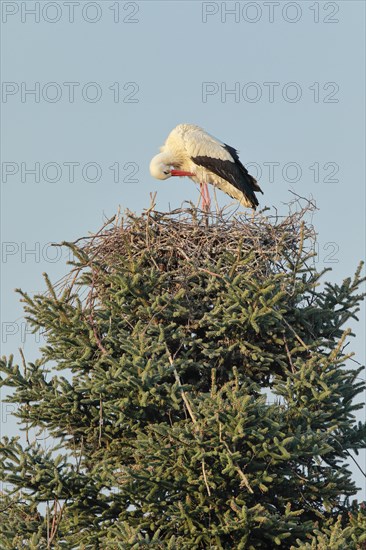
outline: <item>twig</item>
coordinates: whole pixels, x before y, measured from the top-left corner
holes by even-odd
[[[309,350],[309,348],[304,342],[301,338],[286,320],[283,316],[282,319],[283,321],[286,325],[292,332],[296,338],[305,348],[305,349]]]
[[[182,397],[188,411],[194,425],[197,422],[190,404],[185,392],[182,387],[182,385],[178,374],[176,368],[175,368],[173,359],[167,346],[166,344],[166,349],[170,363],[173,368],[175,378],[180,387]]]
[[[356,460],[347,449],[343,449],[348,456],[352,459],[357,467],[365,478],[366,478],[366,473],[360,466]]]
[[[202,468],[203,476],[207,491],[209,497],[210,495],[211,497],[211,492],[208,483],[205,468],[205,462],[203,457],[202,462]]]
[[[242,481],[241,485],[245,486],[252,495],[254,492],[250,485],[247,477],[242,470],[237,464],[235,464],[235,468],[239,474],[240,478],[241,476]],[[221,428],[220,431],[220,437],[222,442],[225,446],[231,457],[233,453],[230,449],[227,443],[224,439],[221,438]]]
[[[99,438],[98,443],[100,448],[101,446],[102,433],[103,419],[103,406],[102,397],[100,393],[100,402],[99,421]]]
[[[295,373],[296,371],[292,361],[292,359],[288,346],[286,337],[284,336],[285,347],[288,359],[291,366],[292,372]]]
[[[64,509],[66,505],[67,500],[65,500],[65,501],[61,507],[60,506],[57,497],[55,497],[54,502],[54,515],[51,528],[51,532],[47,542],[47,548],[50,549],[53,540],[56,535],[59,525],[61,521]],[[57,506],[59,507],[59,511],[57,515]]]
[[[18,500],[16,501],[12,501],[7,505],[3,508],[0,508],[0,513],[2,513],[9,509],[10,508],[20,503],[22,501]]]
[[[166,348],[170,364],[173,366],[173,369],[176,380],[181,388],[181,394],[187,409],[194,425],[196,425],[197,421],[195,417],[187,396],[185,392],[182,388],[182,385],[179,376],[175,367],[173,359],[166,343]],[[211,493],[208,482],[205,467],[205,460],[203,457],[201,462],[202,466],[202,469],[204,481],[208,495],[211,496]]]
[[[220,274],[213,272],[205,268],[198,267],[198,270],[201,271],[202,271],[211,275],[219,278],[224,279],[224,277]]]
[[[102,445],[102,436],[103,416],[103,403],[101,394],[99,394],[99,436],[98,443],[100,448]]]

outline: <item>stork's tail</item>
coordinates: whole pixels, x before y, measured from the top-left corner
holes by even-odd
[[[248,173],[248,177],[250,181],[251,186],[252,186],[254,191],[259,192],[263,194],[263,192],[259,186],[258,182],[257,181],[254,177],[249,174]]]
[[[256,208],[259,204],[258,200],[254,192],[259,192],[264,193],[259,186],[257,180],[247,172],[245,176],[246,181],[245,190],[242,197],[240,201],[243,206],[256,210]]]

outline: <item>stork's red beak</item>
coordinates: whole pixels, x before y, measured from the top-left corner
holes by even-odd
[[[190,177],[195,176],[195,174],[190,172],[179,170],[171,170],[171,176],[177,176],[181,177],[185,176]]]

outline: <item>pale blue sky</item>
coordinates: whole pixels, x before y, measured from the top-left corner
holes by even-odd
[[[150,193],[157,191],[157,205],[159,209],[176,208],[186,199],[197,201],[197,190],[189,179],[153,180],[148,173],[149,162],[176,123],[193,122],[238,149],[244,163],[255,163],[262,168],[260,206],[276,207],[282,214],[288,210],[282,205],[292,199],[289,188],[304,196],[314,196],[319,209],[313,220],[319,235],[319,268],[333,267],[328,278],[336,282],[352,274],[365,252],[365,108],[365,5],[363,1],[323,2],[227,2],[227,10],[239,5],[239,13],[225,15],[221,2],[119,2],[119,22],[115,22],[117,1],[75,2],[74,22],[69,22],[71,8],[64,2],[39,2],[39,23],[28,10],[37,9],[37,2],[2,2],[2,79],[4,83],[2,110],[2,139],[1,225],[3,245],[1,295],[2,353],[9,354],[23,344],[28,360],[37,357],[36,337],[21,335],[22,310],[13,289],[18,286],[30,292],[43,289],[41,273],[46,270],[54,281],[65,272],[64,257],[54,263],[47,243],[73,239],[99,229],[105,216],[111,217],[119,207],[139,211],[148,206]],[[364,317],[356,328],[358,338],[351,343],[359,361],[365,362]],[[117,162],[120,167],[120,181],[133,171],[138,182],[113,182]],[[97,163],[101,172],[100,180],[92,184],[93,166],[81,172],[86,163]],[[39,103],[29,94],[22,100],[21,90],[33,88],[39,82]],[[41,173],[39,183],[21,167],[31,168],[38,161]],[[14,431],[14,425],[3,417],[2,432]],[[69,162],[75,162],[75,182],[69,181]],[[48,181],[57,175],[50,162],[60,166],[59,182]],[[69,102],[70,83],[74,81],[75,102]],[[278,163],[271,182],[268,163]],[[302,171],[298,182],[290,183],[297,169]],[[219,195],[221,206],[230,202],[229,197]],[[91,102],[96,91],[102,94],[99,101]],[[31,249],[39,250],[37,257],[25,253]],[[250,101],[254,93],[261,95],[257,102]],[[236,88],[240,97],[225,92]],[[121,100],[115,103],[117,87],[117,82]],[[268,97],[271,85],[274,91],[273,101]],[[61,94],[59,101],[52,102],[55,93]],[[298,102],[291,101],[295,93],[299,95]],[[270,8],[275,11],[270,23]],[[204,96],[209,89],[216,93]],[[5,176],[13,169],[19,172]],[[358,484],[365,481],[357,475]]]

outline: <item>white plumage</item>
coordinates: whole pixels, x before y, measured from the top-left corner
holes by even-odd
[[[153,177],[163,180],[173,176],[187,176],[200,185],[204,208],[209,204],[207,184],[211,184],[237,200],[244,206],[255,209],[258,204],[255,192],[262,192],[256,180],[250,175],[239,159],[237,151],[232,147],[218,140],[196,125],[186,124],[180,124],[171,131],[164,145],[160,148],[161,152],[152,159],[150,165],[150,172]]]

